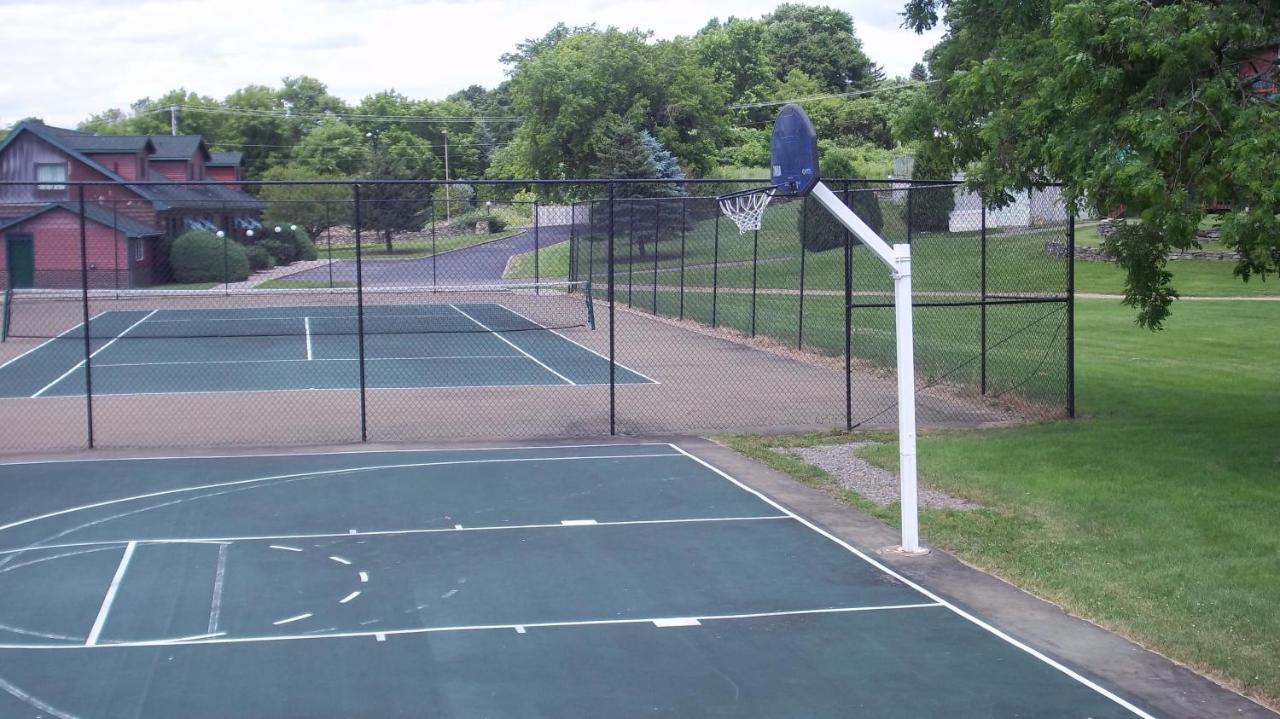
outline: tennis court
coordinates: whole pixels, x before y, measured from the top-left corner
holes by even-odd
[[[369,307],[357,305],[353,291],[261,292],[232,295],[154,292],[102,293],[91,295],[87,353],[83,317],[72,320],[80,308],[79,293],[34,293],[14,299],[9,337],[51,338],[0,367],[0,397],[52,397],[85,394],[87,354],[94,395],[372,388],[420,388],[608,384],[611,365],[605,356],[565,336],[564,330],[592,331],[594,323],[589,297],[539,287],[523,289],[445,291],[437,288],[367,294]],[[614,379],[623,384],[653,382],[647,376],[620,366]]]
[[[480,449],[34,462],[0,464],[0,715],[183,717],[274,716],[801,716],[1102,717],[1146,716],[1106,689],[946,603],[678,445],[639,443]]]

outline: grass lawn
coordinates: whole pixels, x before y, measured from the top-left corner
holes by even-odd
[[[1189,297],[1199,296],[1208,297],[1237,296],[1241,297],[1280,296],[1280,278],[1272,276],[1265,279],[1254,276],[1247,283],[1232,275],[1233,261],[1179,260],[1168,263],[1167,267],[1173,276],[1172,283],[1182,296]],[[1124,273],[1116,264],[1107,262],[1080,262],[1075,263],[1077,292],[1090,293],[1123,294]]]
[[[569,256],[570,242],[561,242],[551,246],[540,248],[537,254],[537,277],[542,278],[566,278],[569,274]],[[535,263],[534,252],[530,251],[515,256],[504,276],[508,279],[535,278]]]
[[[521,230],[510,230],[501,232],[482,235],[468,234],[445,236],[439,236],[435,241],[434,252],[432,239],[417,240],[405,240],[393,242],[392,251],[388,252],[382,239],[371,233],[364,236],[361,248],[362,259],[410,259],[430,256],[512,236]],[[355,259],[354,244],[332,247],[332,259]],[[317,248],[320,259],[328,259],[330,250],[323,242],[317,242]]]
[[[334,287],[355,287],[355,283],[343,281],[330,282],[326,280],[292,280],[285,278],[278,278],[265,281],[257,285],[257,289],[324,289]]]
[[[926,434],[919,443],[921,480],[987,507],[976,512],[924,512],[921,523],[924,539],[1077,613],[1224,680],[1251,695],[1280,705],[1280,530],[1280,456],[1276,407],[1280,405],[1280,336],[1271,331],[1280,321],[1280,304],[1243,302],[1181,304],[1165,331],[1153,333],[1134,327],[1132,310],[1108,299],[1078,302],[1078,373],[1082,419],[1000,430]],[[820,472],[764,450],[780,440],[738,436],[732,444],[818,485],[831,482]],[[887,467],[896,463],[896,447],[890,443],[866,450],[866,456]],[[820,436],[782,440],[811,444],[832,441]],[[896,523],[896,506],[875,513]]]

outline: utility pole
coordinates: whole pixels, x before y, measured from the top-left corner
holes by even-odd
[[[178,134],[177,127],[177,104],[172,104],[169,109],[170,110],[171,130],[171,135],[175,136]]]
[[[450,212],[450,187],[448,183],[449,179],[448,129],[442,130],[444,138],[444,159],[445,167],[444,171],[446,203],[446,222],[449,223],[451,219]]]

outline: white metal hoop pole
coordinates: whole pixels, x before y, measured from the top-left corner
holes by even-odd
[[[893,245],[894,255],[897,380],[898,398],[902,550],[907,553],[920,553],[918,525],[918,490],[917,485],[915,400],[911,246],[906,244]]]
[[[900,244],[891,246],[845,205],[822,182],[818,182],[810,194],[877,256],[893,272],[895,305],[900,471],[902,539],[901,550],[909,554],[920,554],[926,551],[919,545],[914,364],[914,351],[912,311],[911,258],[910,245]]]

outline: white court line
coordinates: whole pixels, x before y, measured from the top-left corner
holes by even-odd
[[[575,387],[593,389],[609,386],[607,381],[573,384],[572,385],[540,382],[478,385],[420,385],[370,386],[365,390],[370,394],[411,391],[447,391],[496,389],[509,390],[515,388],[526,390],[554,389],[558,391],[568,387]],[[183,390],[146,392],[100,392],[95,389],[94,397],[107,396],[170,396],[224,394],[256,394],[316,392],[343,392],[352,393],[358,391],[358,387],[334,387],[265,389]],[[656,382],[638,382],[634,383],[623,383],[628,387],[657,387],[662,385]],[[25,400],[31,398],[19,396],[0,397],[0,402],[12,400]],[[54,399],[83,397],[83,394],[55,396]],[[51,398],[47,395],[40,399]]]
[[[105,540],[89,542],[41,545],[34,547],[0,550],[0,556],[30,552],[34,549],[45,550],[73,549],[86,547],[117,546],[132,540],[141,545],[171,545],[243,542],[277,540],[297,540],[392,536],[462,532],[479,532],[542,529],[561,529],[569,527],[592,526],[604,527],[621,526],[788,520],[793,518],[788,514],[772,515],[725,517],[709,517],[650,520],[627,520],[596,522],[589,524],[573,524],[555,523],[464,527],[460,525],[450,527],[368,531],[353,535],[346,533],[326,533],[283,535],[267,535],[211,538],[161,538],[130,540]],[[299,552],[304,550],[281,545],[270,545],[270,548]],[[362,578],[368,575],[364,572],[360,572]]]
[[[312,338],[310,324],[310,317],[304,317],[304,326],[306,349],[306,360],[311,361],[313,357]]]
[[[329,559],[338,563],[345,565],[350,565],[351,561],[341,557],[335,556],[330,556]]]
[[[591,519],[576,519],[572,520],[563,520],[559,523],[563,526],[592,526],[598,524],[597,520]]]
[[[679,618],[670,618],[655,620],[654,625],[659,628],[696,626],[700,626],[700,622],[697,618],[689,617],[683,617]]]
[[[134,362],[126,363],[95,363],[94,368],[113,367],[132,367],[202,365],[300,363],[311,361],[320,362],[360,362],[358,357],[348,358],[270,359],[213,360],[195,361]],[[486,360],[514,359],[524,361],[525,357],[515,354],[509,355],[444,355],[385,357],[366,357],[366,362],[389,361],[465,360],[481,359]]]
[[[531,354],[510,341],[459,308],[455,305],[449,304],[450,307],[503,342],[512,347],[537,364],[565,382],[570,385],[576,385],[577,383],[571,380],[544,363]]]
[[[1075,671],[1035,649],[1021,642],[995,627],[950,603],[811,522],[789,510],[760,492],[749,487],[725,472],[674,444],[667,445],[699,464],[707,468],[787,515],[798,522],[857,556],[886,574],[900,581],[934,602],[1017,648],[1038,659],[1144,719],[1155,719],[1151,715]]]
[[[639,618],[559,621],[442,626],[373,631],[336,632],[328,634],[301,634],[270,636],[228,636],[191,640],[185,645],[220,644],[240,644],[321,639],[355,638],[382,635],[410,635],[455,632],[499,630],[514,630],[518,627],[529,628],[562,628],[654,624],[675,619],[681,621],[695,620],[700,623],[811,615],[841,614],[940,608],[947,606],[937,602],[907,604],[837,607],[734,614],[702,615],[691,617],[664,617],[654,616]],[[116,648],[174,646],[175,639],[116,642],[96,645],[90,648],[112,647]],[[0,649],[50,650],[55,649],[86,649],[80,645],[57,644],[42,645],[32,644],[20,645],[0,644]],[[272,623],[293,622],[313,615],[305,614]]]
[[[536,325],[542,329],[555,335],[607,361],[610,359],[607,356],[568,337],[555,330],[553,330],[540,323],[505,305],[498,303],[497,306],[519,317]],[[658,381],[636,370],[615,361],[616,366],[642,378],[653,384],[660,384]]]
[[[208,632],[212,634],[218,632],[218,628],[224,584],[225,573],[229,544],[219,544],[210,612],[208,623]]]
[[[455,460],[368,466],[294,473],[238,480],[160,491],[94,503],[56,511],[0,525],[0,531],[58,516],[128,502],[175,494],[294,478],[330,476],[339,474],[356,473],[394,469],[477,464],[613,459],[619,459],[678,456],[669,452],[639,454],[544,457],[497,458],[470,460]],[[0,554],[12,552],[8,550]]]
[[[313,613],[305,613],[290,617],[272,622],[273,625],[279,626],[303,620],[311,617]]]
[[[496,451],[519,451],[573,449],[670,446],[667,442],[621,442],[615,443],[522,446],[426,448],[344,450],[340,451],[272,452],[241,454],[126,457],[96,457],[0,462],[0,466],[36,464],[135,461],[240,458],[277,457],[320,457],[368,454],[421,453]]]
[[[91,630],[86,640],[85,646],[95,646],[97,643],[129,563],[137,546],[137,542],[130,541],[126,546],[114,576],[109,586]]]
[[[367,571],[361,571],[357,574],[359,575],[359,579],[361,583],[367,583],[369,580],[369,576]]]
[[[357,590],[353,591],[345,597],[339,600],[339,604],[344,604],[348,603],[358,597],[361,593],[361,591]]]
[[[160,310],[152,310],[152,311],[131,325],[100,347],[89,354],[88,359],[90,361],[101,352],[109,347],[133,329],[144,322]],[[39,397],[45,392],[80,368],[85,365],[86,360],[82,359],[70,369],[32,395],[32,398]],[[87,331],[92,334],[91,326]]]
[[[43,342],[0,364],[0,370],[49,344],[69,333],[74,331],[85,324],[81,322],[57,335],[47,339]],[[100,317],[109,311],[104,311],[90,317],[90,322]]]
[[[35,697],[4,679],[0,677],[0,689],[1,689],[34,708],[57,719],[80,719],[76,716],[62,711]]]

